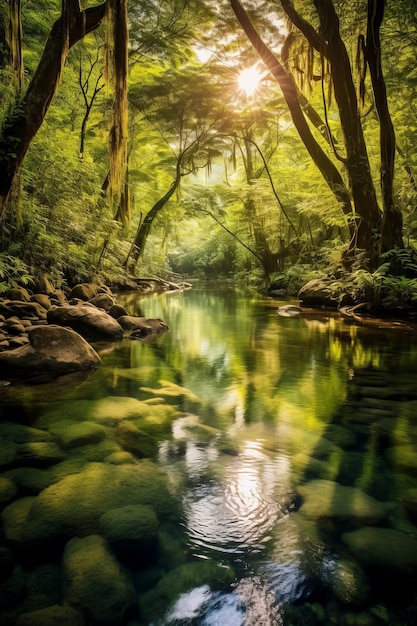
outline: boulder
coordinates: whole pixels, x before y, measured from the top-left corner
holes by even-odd
[[[151,318],[139,317],[124,315],[119,317],[117,321],[125,331],[134,331],[131,336],[137,336],[135,337],[146,336],[155,333],[160,334],[169,330],[168,326],[159,318]]]
[[[27,289],[26,289],[22,287],[17,287],[19,288],[14,288],[9,291],[8,295],[11,300],[30,301],[30,295]]]
[[[45,310],[48,310],[52,307],[51,302],[48,296],[44,294],[34,294],[30,297],[30,301],[35,302],[41,305]]]
[[[15,484],[9,479],[0,475],[0,507],[14,499],[17,494],[18,490]]]
[[[100,535],[104,537],[118,555],[124,558],[129,557],[129,562],[133,557],[137,567],[140,563],[140,557],[152,551],[156,544],[159,523],[156,515],[154,511],[151,507],[142,505],[130,505],[114,509],[103,514],[99,521],[99,527]]]
[[[81,305],[55,307],[49,310],[47,314],[48,323],[71,328],[84,337],[90,339],[117,339],[121,338],[123,334],[123,330],[119,323],[112,317],[104,311],[92,306],[88,306],[83,304]]]
[[[127,574],[113,555],[109,550],[104,539],[96,535],[92,535],[82,538],[73,538],[66,545],[63,557],[64,598],[66,603],[72,606],[83,614],[86,622],[90,626],[117,626],[122,623],[124,617],[128,610],[132,608],[135,602],[133,586]]]
[[[35,326],[29,333],[29,343],[13,350],[4,351],[0,353],[0,371],[35,374],[44,373],[61,374],[73,371],[95,369],[101,364],[101,359],[91,346],[78,334],[72,330],[55,325]]]
[[[98,292],[97,286],[89,283],[82,283],[74,286],[68,295],[68,300],[75,298],[85,301],[87,301],[96,296]]]
[[[24,497],[16,500],[2,511],[3,528],[6,540],[29,549],[31,545],[41,544],[50,541],[99,533],[99,518],[109,510],[130,505],[143,505],[152,506],[158,516],[172,515],[176,510],[170,492],[166,473],[149,460],[142,460],[133,465],[113,465],[101,463],[87,463],[79,473],[69,475],[46,488],[36,497]]]
[[[57,436],[62,447],[66,448],[72,448],[101,441],[106,437],[106,431],[105,427],[94,422],[82,421],[78,422],[74,422],[67,420],[63,420],[51,427],[51,432]]]
[[[114,304],[109,310],[108,312],[113,318],[117,319],[122,316],[124,315],[128,315],[128,313],[126,309],[122,306],[118,304]]]
[[[300,290],[298,294],[298,298],[303,306],[308,306],[320,308],[338,308],[338,302],[337,298],[332,298],[329,291],[332,283],[329,279],[313,279],[304,285]]]
[[[87,301],[92,304],[98,308],[104,309],[107,313],[114,305],[114,300],[112,296],[106,293],[101,293]]]
[[[389,514],[386,506],[357,488],[344,486],[329,480],[314,480],[297,487],[297,492],[305,499],[299,511],[304,516],[314,520],[328,518],[365,524],[371,524],[382,520]]]
[[[147,458],[155,456],[158,450],[158,444],[156,439],[129,421],[122,421],[117,424],[115,431],[115,437],[120,446],[126,451],[131,453],[140,458]]]

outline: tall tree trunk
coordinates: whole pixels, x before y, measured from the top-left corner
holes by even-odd
[[[385,0],[368,0],[368,10],[366,44],[365,54],[371,77],[375,104],[378,116],[380,129],[380,166],[381,170],[380,177],[383,206],[383,217],[381,243],[381,251],[384,252],[395,247],[404,247],[402,232],[403,227],[402,214],[396,207],[394,201],[393,186],[395,154],[396,145],[394,128],[389,110],[386,89],[381,62],[380,27],[384,16]]]
[[[335,197],[347,219],[350,231],[351,241],[354,241],[355,230],[351,222],[352,208],[350,194],[337,168],[329,158],[314,137],[304,115],[298,99],[297,89],[293,80],[276,57],[260,37],[242,6],[238,0],[229,0],[235,14],[250,42],[280,86],[295,126],[307,150]],[[360,223],[357,230],[361,230]]]
[[[320,23],[320,32],[316,31],[313,26],[301,17],[294,8],[291,0],[281,0],[281,4],[294,25],[301,31],[312,46],[329,60],[331,67],[331,75],[345,144],[346,154],[344,161],[348,175],[354,205],[357,228],[356,247],[367,251],[370,268],[374,268],[378,262],[380,250],[380,240],[382,215],[379,207],[371,174],[370,166],[358,108],[357,96],[348,55],[340,35],[338,18],[332,0],[314,0]]]
[[[80,9],[79,0],[66,0],[66,10],[55,23],[47,41],[40,61],[36,71],[22,100],[18,99],[14,104],[4,122],[0,135],[0,217],[4,208],[25,155],[32,140],[41,126],[58,87],[68,50],[88,33],[97,28],[104,17],[106,12],[106,2],[85,10]]]

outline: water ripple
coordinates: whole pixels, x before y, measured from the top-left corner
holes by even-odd
[[[270,538],[270,531],[279,516],[283,516],[274,488],[273,476],[275,469],[273,462],[258,450],[249,448],[229,465],[224,474],[219,480],[203,485],[195,487],[187,492],[184,501],[184,510],[189,538],[193,545],[205,549],[238,554],[246,551],[259,552]]]

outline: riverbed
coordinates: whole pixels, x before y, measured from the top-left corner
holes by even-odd
[[[278,314],[279,302],[233,290],[212,291],[194,290],[142,297],[128,293],[119,299],[130,314],[162,318],[170,330],[157,338],[95,344],[103,362],[100,368],[82,381],[73,376],[10,388],[2,394],[0,430],[0,500],[3,511],[0,556],[0,623],[49,624],[56,614],[74,623],[143,626],[256,626],[336,624],[364,626],[416,624],[417,610],[417,335],[408,329],[371,328],[336,314],[310,311],[289,318]],[[103,567],[85,563],[94,554]],[[99,589],[89,582],[100,579]]]

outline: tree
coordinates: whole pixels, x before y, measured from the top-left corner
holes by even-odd
[[[68,51],[86,35],[97,28],[106,16],[110,19],[115,76],[115,94],[113,110],[113,120],[110,131],[109,148],[112,185],[110,187],[110,192],[118,192],[123,182],[126,155],[127,125],[127,9],[126,0],[107,0],[101,4],[82,10],[78,0],[62,0],[62,10],[50,33],[37,68],[30,81],[25,93],[17,92],[16,97],[3,122],[0,134],[0,216],[9,200],[22,163],[31,142],[41,126],[58,88]],[[10,34],[10,47],[13,51],[19,45],[16,41],[18,29],[14,28]],[[13,2],[9,10],[13,11]],[[12,60],[17,55],[12,54]],[[19,0],[14,1],[20,4]]]
[[[345,45],[340,35],[339,20],[331,0],[316,0],[314,4],[319,25],[318,30],[295,9],[290,0],[282,0],[281,4],[288,17],[307,42],[310,60],[314,50],[319,56],[320,80],[324,82],[325,60],[329,63],[329,70],[344,139],[345,153],[341,154],[339,150],[334,149],[334,154],[348,174],[349,190],[345,185],[343,177],[332,160],[326,155],[318,142],[313,136],[300,105],[294,78],[292,74],[265,43],[258,33],[249,17],[238,0],[229,1],[248,38],[272,74],[279,83],[300,136],[309,153],[338,200],[347,217],[353,216],[349,252],[356,257],[358,251],[366,251],[369,268],[377,266],[380,252],[388,246],[402,246],[402,232],[398,227],[399,221],[392,199],[392,146],[393,136],[389,126],[390,121],[380,63],[378,59],[379,29],[383,13],[383,1],[368,0],[368,28],[366,40],[366,61],[371,66],[375,99],[379,104],[381,132],[381,151],[385,154],[381,166],[383,173],[381,180],[385,213],[383,222],[372,177],[369,159],[359,112],[359,106],[350,62]],[[391,238],[385,235],[390,230]],[[313,67],[313,60],[310,64],[311,71]],[[375,13],[379,18],[373,20]]]
[[[133,256],[133,267],[143,253],[145,244],[154,220],[179,188],[182,178],[195,173],[200,169],[209,168],[214,157],[218,155],[218,147],[224,140],[221,135],[223,106],[220,97],[219,89],[207,74],[199,67],[187,66],[181,71],[169,70],[147,85],[132,86],[131,93],[132,107],[136,106],[143,116],[142,121],[151,125],[159,134],[168,151],[166,166],[172,173],[172,181],[167,191],[156,201],[140,223],[131,249],[124,265],[129,266],[129,259]]]

